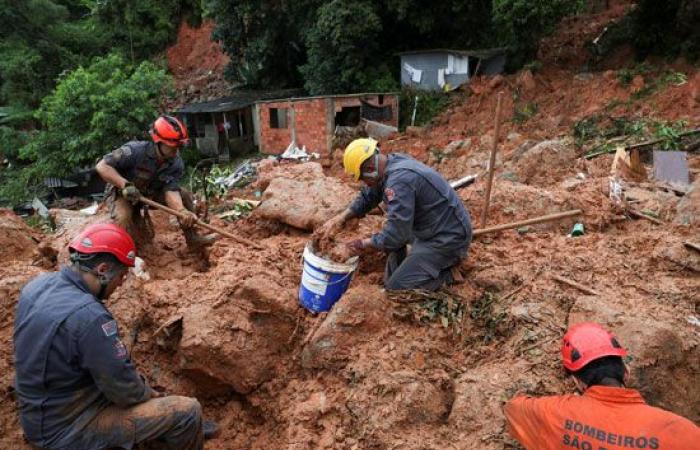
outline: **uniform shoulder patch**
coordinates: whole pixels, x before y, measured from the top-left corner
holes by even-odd
[[[384,192],[388,202],[392,201],[394,199],[395,195],[395,193],[393,189],[391,188],[386,188]]]
[[[132,152],[131,148],[129,146],[125,145],[120,147],[113,151],[113,156],[114,160],[119,161],[122,157],[126,157],[127,158],[131,156]]]
[[[117,325],[116,320],[111,320],[101,325],[102,329],[104,333],[107,337],[113,336],[117,334]]]
[[[115,351],[115,355],[117,358],[122,359],[126,357],[127,355],[127,351],[126,347],[121,340],[117,339],[116,339],[114,343]]]

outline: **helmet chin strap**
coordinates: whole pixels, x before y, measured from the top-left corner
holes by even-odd
[[[95,269],[87,266],[81,263],[81,257],[76,253],[71,254],[71,260],[75,266],[77,266],[80,271],[92,274],[97,278],[100,288],[96,296],[100,300],[104,300],[106,296],[107,287],[118,274],[118,270],[116,268],[112,268],[104,273],[100,273]]]
[[[374,160],[374,170],[371,172],[361,172],[361,176],[364,178],[373,179],[378,179],[379,177],[379,152],[375,152],[373,156]]]

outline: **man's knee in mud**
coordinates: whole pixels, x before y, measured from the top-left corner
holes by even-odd
[[[186,422],[198,424],[201,422],[202,414],[202,409],[200,404],[196,398],[177,396],[171,396],[164,399],[165,400],[170,400],[166,409],[172,413],[174,419],[175,419],[179,422]]]

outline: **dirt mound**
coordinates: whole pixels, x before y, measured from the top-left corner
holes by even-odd
[[[39,241],[34,235],[40,235],[33,231],[25,224],[23,220],[16,215],[11,210],[5,209],[0,209],[0,258],[2,261],[25,260],[33,255]]]
[[[511,170],[517,181],[527,184],[541,186],[546,186],[560,181],[563,174],[568,174],[573,171],[576,158],[573,142],[569,140],[552,140],[541,142],[529,148],[522,147],[513,154],[506,168]]]
[[[293,166],[283,173],[276,171],[276,177],[271,179],[262,196],[262,202],[255,212],[256,216],[266,219],[277,220],[301,229],[311,230],[322,224],[335,215],[343,211],[354,197],[355,193],[351,188],[337,179],[317,174],[323,170],[318,163],[307,163],[300,165]]]
[[[169,69],[173,75],[178,99],[168,106],[173,108],[189,102],[200,102],[227,95],[232,87],[224,80],[223,72],[230,59],[223,51],[220,43],[212,41],[211,37],[215,24],[211,21],[206,21],[198,28],[191,27],[187,22],[183,21],[178,32],[178,36],[174,45],[167,49],[166,54]]]

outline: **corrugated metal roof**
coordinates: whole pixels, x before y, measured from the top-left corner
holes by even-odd
[[[341,94],[326,95],[322,95],[302,97],[279,98],[275,99],[266,99],[257,101],[254,103],[271,103],[283,101],[288,101],[292,102],[305,101],[326,98],[348,98],[368,96],[385,95],[399,95],[399,92],[374,92],[372,93]]]
[[[409,51],[396,53],[397,56],[418,54],[437,53],[452,53],[467,56],[471,56],[479,58],[488,58],[506,53],[508,51],[508,47],[500,47],[496,48],[472,50],[467,50],[445,49],[441,48],[437,49],[429,49]]]
[[[256,101],[275,98],[288,98],[302,94],[304,90],[298,89],[289,89],[287,90],[261,91],[234,91],[231,95],[206,102],[186,104],[176,112],[185,114],[200,113],[209,113],[230,111],[244,108],[253,105]]]

